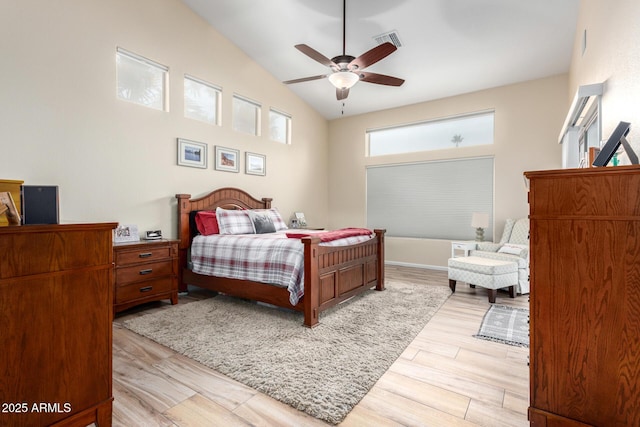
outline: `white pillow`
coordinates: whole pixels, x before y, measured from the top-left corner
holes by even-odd
[[[523,250],[527,248],[527,245],[523,245],[507,243],[502,246],[498,251],[499,253],[503,253],[515,255],[519,255],[521,254]]]

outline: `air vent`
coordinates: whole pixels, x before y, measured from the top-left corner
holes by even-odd
[[[395,30],[389,32],[378,35],[373,37],[378,44],[382,44],[386,42],[390,42],[396,46],[398,48],[402,46],[402,44],[400,40],[398,32]]]

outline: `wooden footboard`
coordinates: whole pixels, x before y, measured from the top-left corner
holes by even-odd
[[[198,199],[191,199],[190,194],[177,194],[178,209],[179,267],[179,290],[185,292],[188,284],[238,297],[259,301],[304,312],[304,324],[309,327],[317,325],[320,312],[326,309],[373,287],[377,290],[384,290],[384,238],[385,230],[375,230],[375,237],[368,241],[348,246],[321,246],[319,237],[306,237],[301,240],[304,245],[304,297],[295,307],[289,303],[289,293],[287,289],[267,284],[242,280],[200,275],[188,269],[188,250],[195,232],[190,221],[190,213],[199,210],[215,210],[217,206],[229,209],[269,209],[272,198],[255,199],[242,190],[231,188],[222,188]]]
[[[384,290],[384,236],[385,230],[375,230],[376,237],[370,241],[350,246],[320,246],[320,239],[316,237],[306,237],[301,240],[305,247],[304,254],[305,280],[303,301],[305,318],[303,323],[310,328],[318,323],[319,312],[369,289],[374,287],[379,291]]]

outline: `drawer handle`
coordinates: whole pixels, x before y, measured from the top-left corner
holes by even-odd
[[[149,253],[141,253],[139,254],[139,258],[147,258],[152,256],[152,253],[148,252]]]
[[[140,270],[139,273],[140,275],[144,275],[151,274],[153,270],[151,269],[147,269],[143,270]]]
[[[147,287],[140,288],[140,292],[142,293],[151,291],[152,290],[152,286],[145,286]]]

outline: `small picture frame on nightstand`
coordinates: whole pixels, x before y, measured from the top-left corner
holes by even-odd
[[[137,225],[119,225],[113,232],[113,242],[115,243],[132,242],[136,242],[140,241],[138,229]]]

